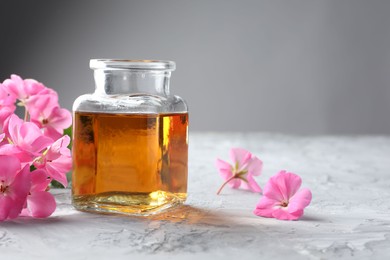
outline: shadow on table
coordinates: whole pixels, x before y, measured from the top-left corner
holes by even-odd
[[[222,213],[215,212],[209,209],[199,208],[187,205],[181,205],[183,206],[176,207],[159,214],[148,216],[128,216],[119,214],[103,213],[105,214],[89,213],[75,211],[74,214],[54,216],[42,219],[27,217],[19,217],[15,219],[0,222],[0,227],[13,227],[22,226],[26,227],[40,225],[48,225],[69,224],[77,222],[86,222],[90,221],[95,222],[104,222],[110,219],[112,220],[117,219],[123,222],[131,221],[140,222],[161,221],[174,223],[193,224],[207,224],[224,226],[222,225],[229,225],[229,217],[227,217]]]
[[[44,219],[39,219],[27,217],[22,217],[12,220],[0,222],[0,227],[29,227],[33,228],[40,225],[68,225],[84,223],[85,224],[115,222],[116,218],[121,223],[130,223],[130,222],[142,224],[143,223],[147,225],[154,221],[169,223],[175,223],[181,225],[202,225],[218,227],[222,228],[238,226],[243,227],[250,227],[273,226],[275,221],[279,222],[279,220],[257,217],[248,212],[235,209],[222,209],[224,210],[195,207],[190,205],[180,205],[182,206],[172,208],[162,213],[149,216],[128,216],[117,214],[102,214],[81,212],[76,210],[71,214],[61,216],[61,215],[54,216]],[[300,220],[300,222],[315,222],[322,223],[328,221],[317,216],[306,214]],[[285,220],[279,224],[287,223]]]
[[[77,222],[77,220],[75,219],[69,218],[68,216],[60,217],[56,216],[56,217],[41,218],[23,217],[19,217],[15,219],[9,220],[3,221],[5,222],[0,222],[0,228],[3,227],[9,228],[16,227],[30,228],[34,228],[41,225],[49,226],[63,224],[69,224]]]
[[[181,222],[189,224],[200,224],[206,221],[212,221],[217,222],[214,224],[226,222],[228,218],[221,213],[217,213],[219,212],[210,209],[200,208],[188,205],[183,205],[178,207],[172,208],[165,212],[147,217],[147,219],[153,220],[175,222]]]

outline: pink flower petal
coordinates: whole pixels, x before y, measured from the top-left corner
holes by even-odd
[[[232,148],[230,151],[230,157],[234,164],[238,163],[240,169],[241,171],[242,166],[246,165],[250,160],[252,156],[252,154],[248,151],[244,149],[240,148]]]
[[[5,143],[0,146],[0,155],[14,155],[17,157],[19,156],[15,155],[21,152],[20,149],[15,146],[11,144]]]
[[[259,216],[271,218],[273,217],[274,208],[278,203],[278,201],[276,201],[267,197],[263,196],[260,200],[256,206],[255,211],[254,209],[254,214]]]
[[[25,79],[24,82],[24,90],[27,94],[28,96],[32,96],[37,94],[44,90],[46,87],[41,83],[33,79]]]
[[[51,165],[52,165],[59,171],[65,174],[71,170],[72,168],[72,162],[71,157],[63,156],[60,157],[52,162]]]
[[[9,117],[10,116],[12,115],[15,109],[13,109],[9,107],[1,107],[0,110],[0,131],[4,131],[4,126],[5,122]]]
[[[45,136],[51,138],[51,139],[56,140],[62,137],[63,135],[63,129],[60,131],[50,126],[51,125],[46,125],[46,126],[42,128],[43,132]]]
[[[39,153],[41,152],[50,146],[53,142],[54,141],[50,138],[42,135],[43,136],[38,136],[31,144],[32,147],[31,152],[35,153]]]
[[[238,189],[240,186],[242,182],[240,179],[235,179],[237,178],[233,179],[230,181],[228,183],[229,186],[234,189]]]
[[[31,181],[29,171],[29,167],[27,164],[21,171],[17,173],[15,177],[11,183],[9,183],[9,191],[5,193],[7,193],[7,197],[11,199],[12,203],[8,211],[8,218],[11,219],[16,218],[21,212],[25,204],[28,193],[31,185]]]
[[[0,196],[0,221],[3,221],[7,219],[11,210],[13,202],[11,198],[7,196],[1,195]]]
[[[9,117],[8,122],[6,122],[7,129],[4,129],[4,132],[14,141],[20,140],[19,139],[19,129],[23,122],[19,117],[14,114],[13,114]]]
[[[287,200],[293,196],[299,189],[301,185],[302,181],[300,177],[296,174],[284,171],[281,171],[277,177],[276,180],[285,197]]]
[[[54,108],[59,106],[58,102],[58,98],[56,95],[48,94],[39,94],[31,97],[29,99],[27,106],[28,112],[30,113],[32,120],[36,120],[40,121],[41,116],[42,117],[47,119],[50,115],[52,112]]]
[[[290,220],[296,220],[300,219],[303,215],[304,214],[304,210],[298,210],[294,212],[290,212],[291,218],[290,216]]]
[[[241,187],[245,189],[250,190],[250,191],[258,193],[262,191],[261,187],[256,182],[251,174],[248,174],[246,178],[247,180],[247,182],[242,181],[241,183]]]
[[[232,168],[230,164],[222,160],[218,159],[216,161],[216,166],[219,171],[221,177],[225,180],[226,180],[233,176],[233,174],[231,170]]]
[[[69,145],[70,141],[70,137],[66,135],[65,135],[53,143],[47,153],[47,158],[50,160],[55,160],[61,156],[62,155],[69,157],[71,156],[70,150],[66,147]]]
[[[280,171],[279,173],[272,177],[264,188],[264,195],[279,201],[288,201],[291,196],[295,194],[295,193],[299,188],[301,184],[301,179],[298,175],[284,171]]]
[[[17,218],[20,214],[23,208],[24,203],[25,204],[26,199],[27,195],[22,202],[19,198],[19,200],[12,200],[12,205],[9,211],[8,219],[12,219]]]
[[[12,156],[0,155],[0,181],[4,181],[9,180],[7,181],[12,182],[16,176],[16,172],[20,170],[21,166],[21,164],[18,158],[14,156]]]
[[[288,207],[288,211],[291,213],[302,210],[310,204],[312,198],[312,194],[310,190],[308,189],[303,189],[299,191],[296,194],[290,198]]]
[[[20,129],[20,133],[24,143],[29,145],[32,147],[28,150],[31,152],[39,152],[46,148],[53,143],[53,141],[50,137],[43,136],[41,131],[34,123],[28,122],[26,122],[21,125]]]
[[[271,177],[264,187],[263,191],[263,195],[276,201],[280,201],[284,200],[284,196],[281,191],[277,184],[275,182],[275,176],[274,176],[272,177]]]
[[[40,191],[45,191],[51,181],[48,177],[45,170],[39,169],[32,171],[31,174],[31,181],[32,185],[31,188],[31,192]]]
[[[54,198],[53,195],[48,192],[44,191],[37,191],[39,192],[35,192],[28,196],[27,201],[27,206],[29,213],[32,217],[39,218],[45,218],[51,215],[54,211],[56,207],[56,203]]]
[[[274,210],[272,214],[274,218],[281,220],[296,220],[300,218],[303,214],[303,211],[298,211],[293,213],[293,214],[288,212],[286,208],[278,208]]]
[[[227,162],[220,159],[217,159],[216,162],[216,167],[220,170],[231,170],[232,168],[232,166],[228,163]]]
[[[22,170],[17,173],[13,181],[12,186],[12,192],[10,195],[14,200],[18,199],[24,203],[25,199],[28,194],[30,190],[31,184],[31,177],[29,167],[29,165],[26,165]]]
[[[252,156],[251,161],[248,166],[247,170],[252,174],[255,176],[259,176],[261,174],[263,165],[263,162],[255,156]]]
[[[45,88],[38,92],[37,95],[43,95],[47,94],[54,95],[58,103],[58,93],[54,90],[50,88],[46,87]]]
[[[14,156],[18,158],[20,162],[24,163],[29,162],[33,159],[30,153],[24,151],[17,147],[17,146],[9,144],[5,144],[0,146],[0,155],[3,155]]]
[[[17,75],[11,75],[11,79],[6,79],[3,83],[7,90],[11,95],[19,99],[23,99],[27,97],[27,95],[24,90],[24,83],[22,79]]]
[[[233,176],[233,173],[231,171],[227,170],[219,170],[219,173],[221,177],[225,180],[227,180]]]
[[[8,93],[6,89],[6,88],[7,87],[0,83],[0,109],[7,108],[11,111],[11,113],[16,109],[15,104],[16,98]]]
[[[68,184],[66,176],[66,173],[70,171],[71,167],[71,159],[69,160],[64,161],[66,162],[58,162],[58,160],[56,160],[55,164],[54,162],[50,163],[51,164],[47,163],[45,168],[47,172],[48,175],[55,180],[59,182],[65,187],[67,187]],[[70,160],[70,164],[69,162]]]
[[[50,125],[54,128],[58,130],[62,130],[68,128],[72,123],[72,117],[70,112],[66,109],[55,107],[50,115],[49,119]]]

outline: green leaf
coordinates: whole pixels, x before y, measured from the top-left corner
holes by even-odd
[[[64,135],[68,135],[69,136],[71,141],[70,142],[68,146],[69,149],[71,149],[72,145],[72,126],[70,126],[70,127],[64,130]]]
[[[55,180],[52,180],[50,184],[51,188],[65,188],[62,184]]]
[[[72,176],[72,172],[68,172],[67,174],[68,186],[72,185],[71,184]]]

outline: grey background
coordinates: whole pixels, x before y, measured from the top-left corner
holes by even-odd
[[[191,130],[224,131],[271,131],[304,134],[390,134],[390,1],[357,1],[353,0],[317,1],[97,1],[4,1],[0,1],[0,80],[7,78],[13,73],[38,80],[59,91],[61,105],[71,110],[73,100],[79,95],[93,91],[92,73],[88,66],[89,58],[169,59],[177,62],[177,68],[172,77],[171,91],[187,100],[190,107]]]

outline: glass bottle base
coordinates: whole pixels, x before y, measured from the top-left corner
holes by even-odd
[[[146,216],[159,213],[167,209],[184,203],[188,194],[184,193],[171,193],[164,191],[156,191],[149,193],[135,193],[115,192],[111,192],[89,195],[73,195],[72,202],[73,206],[78,210],[87,212],[104,213],[112,213],[136,216]]]

